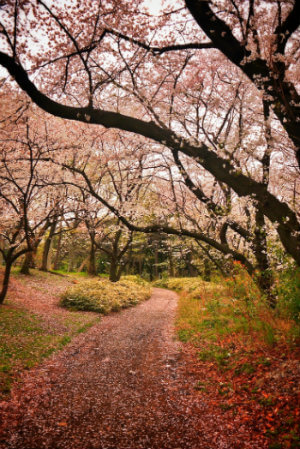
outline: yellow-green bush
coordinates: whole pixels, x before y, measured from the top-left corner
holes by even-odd
[[[75,310],[83,310],[96,312],[106,314],[112,311],[117,311],[121,309],[135,305],[149,298],[151,293],[150,288],[128,280],[122,280],[116,283],[113,283],[106,279],[93,279],[91,280],[81,282],[67,289],[65,293],[62,295],[60,305],[67,308]]]
[[[144,279],[140,276],[136,275],[124,275],[126,276],[122,276],[121,281],[125,280],[127,281],[131,281],[140,285],[147,286],[149,286],[149,282]]]
[[[217,290],[224,287],[220,285],[204,281],[199,277],[194,277],[190,278],[186,277],[180,278],[167,278],[156,281],[153,284],[154,287],[159,287],[177,291],[183,291],[187,293],[192,293],[193,298],[198,298],[198,299],[202,298],[203,294],[204,294],[211,290]]]

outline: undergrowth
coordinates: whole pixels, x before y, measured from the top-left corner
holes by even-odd
[[[149,298],[151,293],[149,285],[145,285],[125,279],[115,283],[113,283],[106,279],[95,278],[90,280],[81,282],[67,289],[65,293],[63,293],[60,305],[73,310],[83,310],[97,312],[102,314],[106,314],[112,311],[117,311],[121,309],[135,305]]]
[[[175,290],[180,293],[176,324],[178,338],[194,353],[197,360],[196,365],[200,364],[206,372],[205,379],[210,378],[209,384],[203,382],[203,374],[195,385],[195,390],[200,394],[209,394],[213,391],[220,396],[220,406],[225,412],[235,414],[238,407],[246,422],[253,415],[253,422],[259,422],[263,432],[270,443],[270,448],[276,443],[278,448],[296,448],[299,441],[293,435],[299,431],[299,420],[300,412],[295,393],[300,370],[299,355],[299,342],[300,278],[299,271],[290,269],[278,274],[274,294],[277,300],[277,305],[275,309],[270,308],[266,299],[260,292],[253,280],[247,273],[241,264],[236,263],[231,277],[218,284],[204,282],[199,278],[177,278],[158,281],[154,285]],[[226,385],[233,382],[234,387],[216,392],[215,385]]]

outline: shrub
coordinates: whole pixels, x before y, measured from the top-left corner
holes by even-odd
[[[167,278],[159,279],[152,284],[156,287],[166,288],[177,291],[182,291],[191,292],[204,285],[208,285],[210,284],[204,281],[199,277],[195,277],[191,278]]]
[[[139,285],[148,286],[149,286],[149,282],[141,277],[142,276],[134,275],[124,275],[126,276],[122,276],[121,281],[125,280],[126,281],[130,281],[135,283]]]
[[[281,314],[289,317],[293,319],[300,324],[300,269],[292,265],[285,270],[280,273],[276,285],[275,290],[277,295],[278,303],[278,308]]]
[[[91,311],[106,314],[112,311],[117,311],[121,309],[135,305],[149,298],[151,293],[149,286],[144,286],[128,280],[122,280],[116,283],[112,283],[106,279],[91,279],[93,280],[84,281],[69,288],[66,291],[61,297],[60,305],[69,309]]]

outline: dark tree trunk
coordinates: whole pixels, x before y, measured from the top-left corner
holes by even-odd
[[[62,237],[62,225],[60,225],[60,227],[59,231],[57,244],[55,257],[53,269],[56,270],[58,270],[60,265],[60,255],[61,251]]]
[[[88,270],[88,274],[94,276],[96,275],[96,248],[95,244],[93,240],[91,240],[91,243],[89,257]]]
[[[143,270],[143,259],[140,257],[138,260],[138,272],[141,277]]]
[[[270,267],[269,262],[267,251],[267,242],[265,225],[265,221],[263,213],[257,209],[255,217],[256,221],[256,225],[254,233],[253,248],[257,262],[257,283],[259,287],[266,296],[269,304],[273,309],[276,305],[276,300],[272,292],[272,288],[274,280]]]
[[[109,280],[112,282],[118,282],[120,279],[122,270],[120,270],[120,268],[118,265],[118,264],[117,260],[113,259],[111,259],[109,275]]]
[[[204,280],[209,282],[211,279],[211,269],[209,261],[207,258],[204,258],[203,262],[204,264]]]
[[[0,295],[0,305],[3,304],[5,298],[7,293],[9,282],[12,264],[13,262],[13,260],[7,260],[6,262],[3,280],[2,285],[2,289]]]
[[[158,251],[156,246],[155,244],[154,253],[154,276],[156,280],[159,276],[158,265],[159,261],[158,256]]]
[[[57,223],[56,221],[51,224],[49,234],[45,242],[43,252],[42,260],[42,264],[40,269],[47,272],[49,268],[49,257],[51,246],[55,231]]]
[[[20,273],[26,275],[30,275],[30,268],[35,268],[35,263],[34,259],[36,254],[36,251],[30,251],[25,254],[24,260],[22,266],[20,270]]]

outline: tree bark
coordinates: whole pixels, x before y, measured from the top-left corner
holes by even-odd
[[[257,280],[258,285],[267,298],[269,304],[273,309],[276,305],[276,299],[272,292],[272,288],[274,280],[269,264],[267,242],[264,215],[258,210],[255,217],[256,222],[256,226],[254,232],[253,249],[257,262],[257,270],[256,274]]]
[[[111,260],[110,267],[109,276],[109,280],[112,282],[117,282],[120,280],[121,274],[121,270],[119,269],[117,260],[116,260],[112,258]]]
[[[7,260],[6,262],[4,274],[0,296],[0,305],[3,304],[5,298],[8,290],[10,276],[13,260]]]
[[[24,275],[30,275],[30,268],[35,268],[35,264],[34,259],[36,252],[37,251],[30,251],[25,254],[24,260],[22,266],[20,270],[20,273]]]
[[[62,224],[60,224],[60,226],[59,231],[57,244],[55,258],[53,268],[54,270],[58,270],[59,269],[60,257],[61,248],[62,240]]]
[[[51,224],[49,234],[45,242],[43,250],[42,263],[41,267],[41,271],[46,271],[46,273],[49,269],[49,258],[51,247],[52,241],[54,236],[57,223],[57,221],[55,221]]]
[[[169,273],[170,277],[175,277],[175,266],[173,257],[172,248],[169,248]]]
[[[94,276],[96,275],[96,247],[94,242],[95,241],[91,239],[90,251],[89,254],[88,273],[89,275]]]

